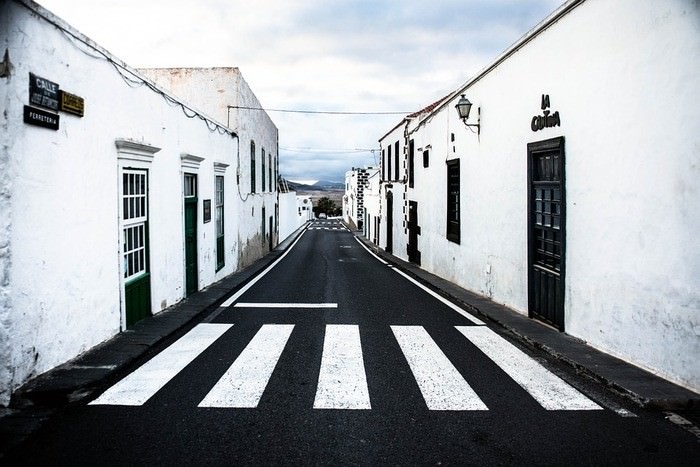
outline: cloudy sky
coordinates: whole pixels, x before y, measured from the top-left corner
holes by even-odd
[[[456,89],[555,9],[564,0],[38,0],[47,8],[133,67],[196,67],[237,66],[265,109],[360,112],[414,112]],[[290,180],[342,180],[347,169],[377,164],[378,139],[402,119],[401,115],[336,115],[268,112],[280,131],[280,173]]]

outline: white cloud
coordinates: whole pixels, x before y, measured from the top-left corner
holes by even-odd
[[[262,104],[267,108],[358,111],[415,111],[458,87],[558,6],[562,0],[269,0],[254,2],[246,0],[39,0],[40,3],[134,67],[237,66]],[[342,116],[271,113],[271,117],[280,130],[280,146],[337,149],[375,148],[379,137],[400,121],[401,116]],[[281,150],[280,168],[283,176],[290,178],[340,180],[348,168],[376,163],[372,153],[294,152]]]

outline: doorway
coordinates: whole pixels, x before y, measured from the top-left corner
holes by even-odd
[[[564,331],[565,312],[564,307],[566,222],[565,209],[564,138],[561,137],[528,144],[528,284],[529,315],[554,326],[560,330]]]
[[[409,201],[408,230],[408,242],[407,247],[408,261],[420,265],[421,261],[421,255],[417,244],[418,236],[421,230],[418,224],[418,203],[415,201]]]
[[[392,253],[393,249],[393,194],[390,190],[386,195],[387,209],[387,233],[386,246],[385,251],[388,253]]]
[[[197,175],[186,173],[184,176],[184,209],[185,231],[185,270],[186,296],[198,291],[197,250]]]
[[[151,295],[149,249],[148,208],[148,174],[147,170],[123,169],[122,176],[122,249],[124,270],[125,308],[126,328],[151,315]]]

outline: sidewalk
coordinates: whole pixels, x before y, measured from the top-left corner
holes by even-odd
[[[267,255],[250,266],[194,294],[167,310],[144,320],[128,330],[68,362],[30,381],[14,393],[10,409],[0,409],[0,454],[37,429],[55,410],[82,401],[103,390],[154,355],[156,349],[182,336],[198,322],[216,310],[221,303],[282,255],[303,229],[301,229]],[[661,409],[679,409],[697,407],[700,403],[700,395],[678,386],[621,360],[598,351],[578,340],[466,290],[382,251],[355,232],[356,236],[380,257],[483,319],[498,324],[529,345],[543,350],[572,366],[578,371],[599,381],[643,407]]]
[[[544,351],[573,367],[576,371],[600,382],[642,407],[663,410],[676,410],[700,407],[700,395],[677,385],[629,363],[595,349],[581,340],[568,335],[477,294],[471,292],[426,271],[414,264],[402,260],[377,248],[374,244],[361,236],[360,232],[355,232],[357,238],[370,248],[375,254],[444,296],[459,304],[483,320],[498,324],[524,343]]]

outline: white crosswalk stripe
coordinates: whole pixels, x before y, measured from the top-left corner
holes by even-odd
[[[457,329],[502,369],[547,410],[600,410],[600,406],[592,401],[513,345],[486,327],[468,326],[458,326]]]
[[[440,349],[422,326],[390,326],[407,360],[427,405],[430,410],[489,410],[458,371]]]
[[[135,406],[142,405],[207,348],[230,328],[232,324],[199,324],[170,346],[106,391],[99,397],[89,404],[94,405],[120,405]]]
[[[423,326],[396,326],[390,327],[401,351],[429,410],[450,411],[485,411],[489,409]],[[240,354],[200,402],[198,407],[233,408],[257,408],[293,332],[294,324],[267,324],[262,326]],[[359,326],[346,324],[326,324],[318,381],[313,405],[314,409],[371,410],[371,406]],[[458,326],[454,327],[547,410],[603,410],[601,406],[597,404],[486,326]],[[208,324],[200,324],[148,362],[107,390],[90,405],[143,405],[189,364],[233,326],[232,324]]]
[[[248,345],[207,395],[200,403],[198,407],[215,407],[256,408],[295,325],[263,325]]]
[[[318,386],[313,407],[317,409],[371,409],[360,340],[359,326],[355,325],[327,325],[324,343]]]

